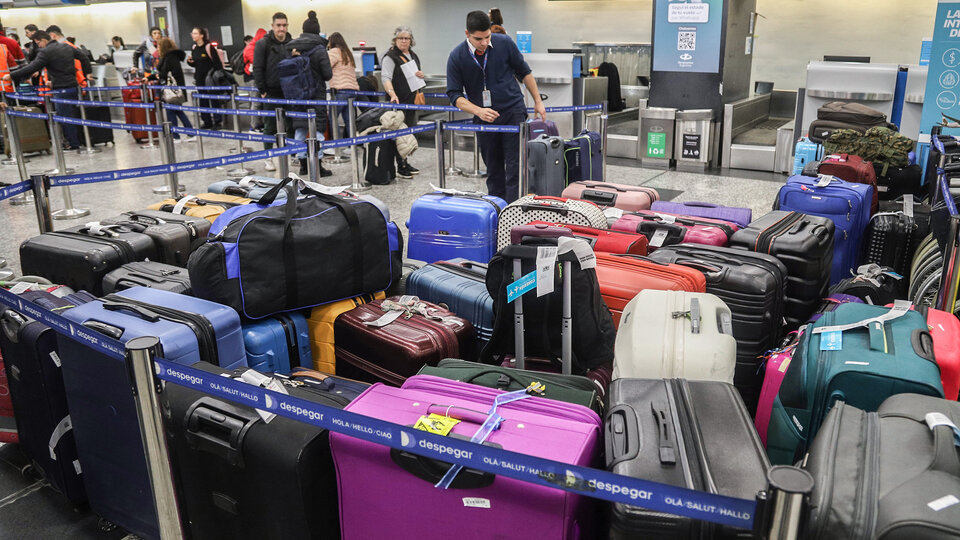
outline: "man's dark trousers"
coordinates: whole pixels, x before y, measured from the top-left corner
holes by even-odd
[[[502,198],[509,203],[518,198],[519,180],[519,133],[504,133],[478,132],[478,143],[487,171],[487,177],[486,181],[488,194]],[[520,105],[505,111],[499,111],[500,115],[491,125],[507,125],[516,126],[525,121],[527,116],[525,106]]]
[[[83,144],[80,140],[77,126],[73,124],[60,123],[61,131],[68,146],[75,147],[79,147]],[[64,117],[75,118],[79,118],[78,108],[75,105],[62,103],[54,103],[54,107],[57,115]],[[68,91],[52,96],[67,100],[78,100],[78,88],[73,88]]]

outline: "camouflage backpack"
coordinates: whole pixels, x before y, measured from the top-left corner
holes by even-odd
[[[909,153],[914,150],[915,144],[913,140],[886,127],[878,127],[869,128],[864,134],[851,129],[841,129],[834,132],[824,144],[824,152],[830,154],[839,154],[843,153],[857,155],[863,159],[883,166],[880,176],[886,175],[888,166],[903,167],[909,166]]]
[[[855,155],[865,158],[862,153],[861,140],[863,137],[863,132],[853,129],[836,129],[823,144],[824,148],[824,155],[835,154],[846,154]]]

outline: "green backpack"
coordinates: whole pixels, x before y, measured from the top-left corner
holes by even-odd
[[[909,166],[909,153],[914,150],[915,141],[888,128],[879,126],[868,129],[864,134],[852,129],[838,129],[824,143],[825,154],[850,154],[860,156],[863,160],[872,162],[883,167],[880,176],[886,175],[888,166],[903,167]]]

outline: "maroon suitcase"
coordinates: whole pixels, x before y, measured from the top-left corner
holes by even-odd
[[[845,181],[870,185],[874,187],[871,205],[871,216],[878,211],[878,191],[876,171],[871,162],[863,160],[860,156],[844,154],[825,155],[818,168],[818,174],[834,176]]]
[[[334,323],[336,366],[336,375],[369,382],[384,382],[399,386],[410,376],[415,375],[425,365],[436,366],[443,358],[476,359],[475,331],[470,322],[435,304],[416,300],[425,310],[427,317],[413,310],[407,311],[391,322],[380,326],[370,324],[384,316],[399,311],[385,311],[382,306],[387,301],[395,302],[417,297],[394,297],[361,305],[340,315]]]
[[[540,237],[551,238],[568,237],[572,238],[574,235],[572,230],[557,225],[553,225],[543,222],[536,222],[528,224],[516,226],[512,227],[510,233],[512,244],[520,244],[524,237]]]

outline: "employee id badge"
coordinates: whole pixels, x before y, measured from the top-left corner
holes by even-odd
[[[492,101],[491,92],[488,90],[484,90],[482,93],[482,103],[483,107],[492,107]]]

